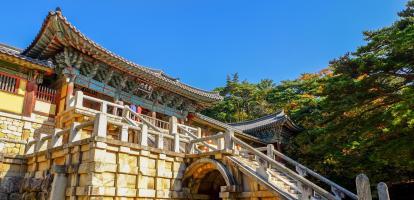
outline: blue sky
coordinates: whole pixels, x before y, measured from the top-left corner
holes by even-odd
[[[67,19],[90,38],[110,50],[139,64],[162,70],[174,77],[179,77],[181,81],[197,87],[209,90],[223,85],[227,74],[239,73],[241,79],[256,82],[267,77],[277,82],[288,79],[293,79],[306,72],[316,72],[326,67],[329,61],[364,44],[362,30],[373,30],[389,25],[398,18],[396,13],[404,8],[406,0],[310,0],[295,1],[291,0],[255,1],[192,0],[112,1],[73,1],[3,1],[0,16],[0,42],[22,48],[26,47],[35,37],[48,11],[60,6]]]

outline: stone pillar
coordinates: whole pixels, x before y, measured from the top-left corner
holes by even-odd
[[[142,123],[141,128],[140,143],[140,145],[144,146],[148,146],[148,126],[146,124]]]
[[[127,125],[123,125],[121,128],[121,132],[120,135],[121,141],[128,142],[128,127]]]
[[[81,91],[76,91],[75,98],[76,96],[75,103],[75,107],[80,108],[84,107],[83,106],[83,92]]]
[[[299,199],[302,200],[308,200],[312,198],[312,188],[300,182],[299,182],[297,187],[301,194],[300,193]],[[303,169],[297,166],[296,169],[297,173],[301,176],[303,177],[307,176],[307,172]]]
[[[93,129],[93,133],[95,136],[106,137],[107,135],[107,115],[104,113],[97,113],[95,117],[94,127]]]
[[[69,143],[71,143],[77,141],[81,139],[81,135],[77,129],[75,128],[80,124],[77,122],[73,122],[71,125],[69,135]]]
[[[378,196],[379,200],[390,200],[390,198],[387,185],[385,184],[387,183],[381,182],[377,185]]]
[[[369,178],[364,174],[359,174],[356,178],[356,186],[357,190],[358,200],[372,200],[370,185]]]
[[[169,134],[174,136],[174,142],[173,147],[174,152],[180,152],[180,139],[178,131],[177,118],[175,116],[171,116],[169,120],[170,125],[169,128]]]
[[[200,138],[202,137],[202,129],[199,127],[197,127],[197,137]]]
[[[267,156],[273,159],[275,159],[274,149],[274,145],[272,144],[268,144],[267,147]],[[271,168],[271,164],[269,163],[267,163],[268,167]]]
[[[234,143],[232,139],[232,136],[234,136],[234,131],[232,130],[227,130],[225,134],[225,148],[228,150],[234,150]]]
[[[50,196],[49,200],[63,199],[67,198],[65,196],[66,192],[67,180],[66,173],[66,169],[64,165],[54,165],[53,168],[54,176],[51,189]]]

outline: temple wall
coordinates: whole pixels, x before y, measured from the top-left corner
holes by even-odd
[[[6,92],[0,91],[0,97],[1,101],[0,106],[0,110],[17,114],[21,114],[23,109],[24,95],[20,95],[8,93]]]
[[[27,81],[22,79],[19,79],[19,84],[16,93],[12,93],[1,91],[0,92],[0,97],[1,101],[0,106],[0,111],[4,111],[13,113],[17,114],[21,114],[23,110],[24,97],[26,89]]]
[[[57,105],[46,102],[37,100],[35,104],[34,111],[40,113],[44,114],[45,115],[51,116],[55,115],[56,110],[56,106]]]
[[[0,199],[19,199],[21,186],[23,183],[23,178],[27,170],[26,159],[23,155],[25,154],[25,142],[39,133],[52,133],[54,130],[53,124],[44,122],[45,118],[35,115],[31,118],[27,118],[17,115],[0,112]]]
[[[66,199],[72,199],[76,196],[79,199],[158,199],[162,199],[179,198],[183,196],[181,189],[181,180],[186,166],[184,163],[184,154],[169,152],[165,152],[157,149],[139,146],[139,145],[112,140],[108,140],[104,138],[98,138],[95,142],[88,139],[80,140],[73,144],[60,148],[54,149],[48,152],[33,154],[27,156],[27,171],[24,181],[22,191],[25,198],[47,199],[52,189],[53,177],[57,175],[54,171],[54,166],[65,166],[64,176],[66,177]]]

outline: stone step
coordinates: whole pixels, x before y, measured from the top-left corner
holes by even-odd
[[[277,169],[271,169],[267,171],[268,176],[269,174],[268,182],[273,185],[288,193],[297,198],[298,198],[298,194],[300,194],[296,186],[296,181],[295,181],[283,173],[278,171]],[[258,168],[261,167],[260,163],[255,160],[250,160],[246,158],[241,157],[237,157],[238,161],[246,167],[250,168],[253,171],[257,173]],[[259,174],[256,175],[260,176]]]

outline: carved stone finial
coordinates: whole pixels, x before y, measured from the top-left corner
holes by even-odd
[[[56,7],[55,11],[57,12],[61,12],[62,11],[60,7],[58,7],[60,6]]]

